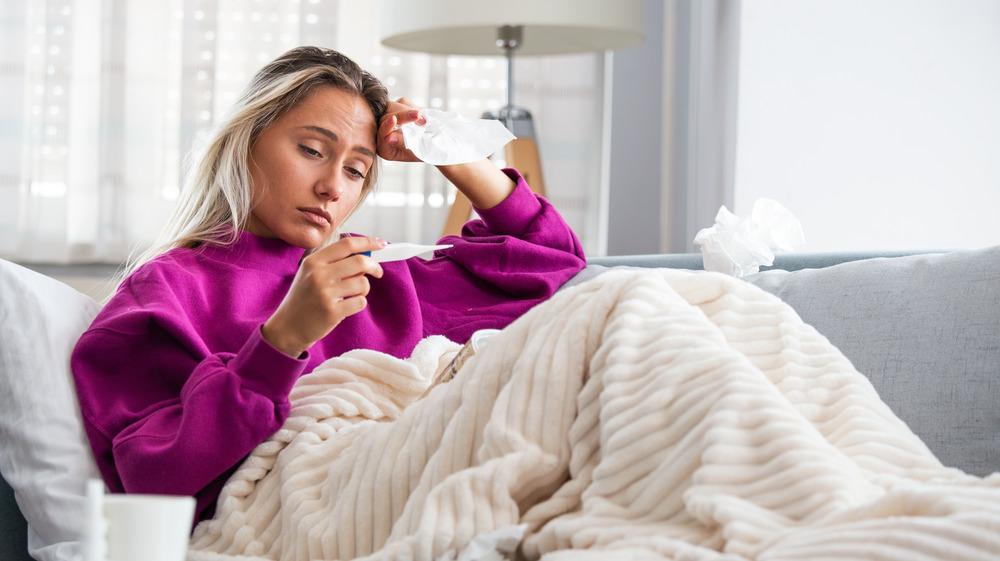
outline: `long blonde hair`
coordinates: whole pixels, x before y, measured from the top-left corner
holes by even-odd
[[[190,167],[177,205],[165,228],[152,246],[129,261],[122,274],[122,279],[144,263],[169,250],[178,247],[195,247],[203,243],[234,244],[252,209],[248,159],[251,147],[264,129],[320,86],[331,86],[361,97],[371,109],[377,126],[389,103],[387,90],[381,82],[350,59],[337,51],[315,47],[298,47],[287,52],[262,68],[248,84],[226,116],[211,132],[202,150],[192,152],[196,157]],[[364,200],[377,183],[378,167],[377,161],[365,178],[358,204]]]

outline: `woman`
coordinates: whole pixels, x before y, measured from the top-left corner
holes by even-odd
[[[488,160],[438,168],[475,204],[481,218],[466,225],[462,237],[449,237],[447,255],[381,264],[362,254],[385,246],[385,241],[359,236],[338,236],[338,227],[374,188],[379,160],[418,161],[404,146],[398,125],[424,122],[419,109],[405,101],[391,102],[379,81],[338,52],[315,48],[295,48],[259,71],[215,134],[192,172],[177,210],[160,243],[138,261],[73,351],[72,365],[86,430],[110,491],[195,495],[199,520],[210,516],[222,484],[246,455],[279,428],[289,413],[288,395],[296,380],[326,359],[360,347],[406,358],[420,339],[437,333],[461,343],[479,328],[501,328],[547,297],[586,264],[578,240],[551,205],[532,194],[516,171],[496,169]]]

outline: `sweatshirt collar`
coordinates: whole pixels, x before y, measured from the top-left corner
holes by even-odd
[[[299,264],[305,253],[304,249],[291,245],[280,239],[261,237],[244,230],[240,230],[235,243],[229,245],[207,244],[202,250],[206,257],[218,261],[239,266],[243,268],[267,271],[282,275],[293,274],[298,270]]]

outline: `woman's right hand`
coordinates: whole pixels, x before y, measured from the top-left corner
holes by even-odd
[[[380,157],[388,161],[417,162],[421,161],[410,150],[405,147],[403,136],[400,126],[411,122],[421,126],[426,125],[426,120],[422,113],[421,108],[405,98],[390,102],[379,124],[377,135],[377,152]]]
[[[367,304],[366,297],[370,288],[367,276],[381,278],[383,271],[379,263],[361,253],[381,249],[387,244],[382,240],[365,237],[346,237],[310,255],[303,260],[288,292],[277,309],[262,327],[262,337],[276,348],[293,357],[299,357],[314,344],[328,334],[345,318],[363,310]]]

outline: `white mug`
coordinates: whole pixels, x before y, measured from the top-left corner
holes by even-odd
[[[194,497],[144,494],[105,494],[102,482],[93,480],[88,486],[88,519],[85,549],[85,561],[185,561],[194,516],[195,502]]]

